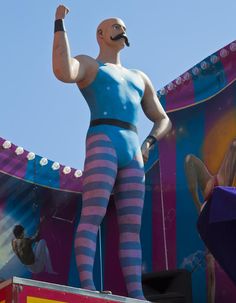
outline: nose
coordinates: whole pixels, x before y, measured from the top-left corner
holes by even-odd
[[[120,32],[121,35],[125,35],[126,37],[126,32],[123,28]]]

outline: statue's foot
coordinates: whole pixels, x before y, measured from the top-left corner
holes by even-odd
[[[105,294],[112,294],[112,292],[108,290],[101,290],[100,293]]]

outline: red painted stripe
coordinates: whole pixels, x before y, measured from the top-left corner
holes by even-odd
[[[93,241],[87,238],[83,237],[79,236],[81,237],[77,237],[75,240],[75,244],[74,242],[75,248],[76,248],[80,246],[80,245],[82,246],[92,248],[90,249],[95,250],[96,248],[96,243]]]
[[[136,224],[140,224],[141,220],[141,215],[127,214],[129,215],[123,215],[118,217],[118,220],[119,224],[131,224],[129,225]]]
[[[152,175],[153,180],[152,195],[152,257],[153,271],[163,270],[165,267],[164,261],[163,240],[163,230],[161,222],[162,222],[161,209],[161,196],[160,187],[159,162],[154,166],[152,170],[153,174]]]
[[[80,254],[79,253],[76,257],[76,260],[78,260],[77,264],[93,264],[94,260],[94,258],[92,258],[92,257]]]
[[[105,141],[110,142],[110,140],[106,135],[102,134],[97,134],[95,135],[89,136],[86,141],[87,146],[88,146],[96,141]]]
[[[102,216],[104,215],[106,211],[106,207],[99,206],[95,205],[97,206],[84,206],[82,212],[82,214],[86,216],[91,215],[98,215]]]
[[[124,207],[132,206],[143,207],[144,202],[143,199],[133,198],[135,199],[119,199],[116,204],[116,208],[119,209],[123,208]]]
[[[139,273],[140,271],[140,266],[138,265],[136,266],[127,266],[123,268],[123,272],[125,276],[127,275],[131,275],[133,273]]]
[[[127,168],[128,169],[123,169],[119,171],[119,180],[122,180],[122,178],[133,177],[140,177],[144,176],[144,175],[143,171],[139,169],[135,169]]]
[[[80,223],[79,225],[79,229],[76,231],[85,231],[89,230],[91,232],[97,233],[98,228],[97,225],[86,223]]]
[[[117,166],[117,164],[108,160],[92,160],[94,161],[86,162],[85,169],[85,171],[88,172],[89,170],[94,168],[103,167],[107,168],[112,169],[116,172]]]
[[[174,134],[162,140],[160,146],[160,164],[161,174],[164,205],[165,221],[167,247],[169,269],[173,269],[176,268],[176,139]],[[174,216],[172,215],[174,211]]]
[[[83,193],[83,200],[87,200],[93,198],[109,198],[110,192],[109,190],[104,189],[98,190],[100,189],[94,189],[96,190],[91,190],[87,192]]]
[[[84,178],[83,183],[83,185],[90,184],[88,183],[98,182],[102,180],[102,182],[105,182],[111,185],[115,184],[114,183],[114,178],[110,176],[102,174],[94,174],[89,176],[88,176]]]
[[[162,140],[159,145],[159,151],[161,170],[161,178],[157,173],[155,183],[156,185],[153,190],[153,239],[153,270],[162,270],[166,269],[164,238],[164,231],[166,237],[167,253],[169,269],[176,268],[176,216],[171,216],[171,223],[169,217],[172,212],[176,213],[176,148],[175,135],[172,135]],[[165,232],[163,229],[163,216],[161,204],[161,194],[163,198],[165,221]],[[160,172],[160,166],[159,168],[159,174]]]
[[[114,149],[109,147],[102,147],[98,146],[100,147],[95,147],[88,150],[87,149],[86,156],[86,157],[93,156],[91,155],[98,154],[103,154],[107,155],[105,154],[111,155],[115,157],[116,157],[116,153]]]
[[[134,258],[141,258],[142,256],[141,250],[130,249],[126,249],[124,250],[120,250],[119,255],[122,257],[128,257],[132,256]]]
[[[138,243],[136,242],[138,242],[140,237],[139,234],[135,233],[124,232],[123,234],[122,232],[122,237],[120,239],[120,243],[127,243],[131,241]]]

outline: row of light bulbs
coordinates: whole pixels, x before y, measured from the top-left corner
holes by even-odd
[[[162,96],[166,95],[169,91],[171,91],[183,83],[190,80],[192,77],[191,73],[195,76],[199,75],[201,72],[201,70],[205,70],[209,68],[210,64],[206,61],[202,61],[200,64],[200,68],[196,66],[192,68],[191,72],[187,71],[183,76],[179,76],[175,81],[171,82],[165,87],[161,89],[161,90],[157,92]],[[232,42],[229,46],[229,50],[225,48],[221,49],[219,53],[219,56],[215,54],[214,54],[210,57],[210,61],[212,64],[216,64],[220,59],[221,58],[219,57],[224,58],[228,56],[230,52],[235,52],[236,50],[236,42]],[[3,142],[2,147],[5,149],[10,149],[12,145],[10,141],[8,140],[7,140]],[[24,148],[19,146],[15,149],[15,154],[19,156],[20,155],[24,153]],[[48,159],[44,157],[43,156],[39,162],[41,166],[44,166],[48,164]],[[54,162],[51,167],[54,171],[60,169],[60,165],[58,162]],[[35,153],[31,152],[30,151],[27,155],[27,159],[30,160],[34,160],[35,158]],[[71,169],[68,165],[63,168],[63,173],[65,174],[69,174],[71,173]],[[82,176],[82,171],[80,170],[76,170],[74,174],[75,177],[78,178]]]
[[[210,63],[213,64],[217,64],[215,63],[219,62],[220,58],[226,58],[230,53],[231,52],[235,52],[236,50],[236,42],[232,42],[229,46],[229,48],[224,48],[220,50],[219,55],[213,54],[210,58],[210,62],[205,61],[205,60],[200,63],[200,67],[195,66],[190,70],[192,71],[188,71],[181,76],[180,76],[175,80],[171,82],[166,86],[159,91],[158,90],[158,94],[162,96],[166,95],[171,91],[172,91],[178,86],[185,82],[190,80],[193,76],[191,75],[196,76],[200,74],[202,70],[206,70],[210,67]]]
[[[5,140],[2,145],[3,149],[10,149],[12,146],[11,142],[9,140]],[[15,150],[15,154],[18,156],[23,154],[24,152],[24,148],[20,146],[17,146]],[[44,166],[48,164],[48,159],[44,157],[42,157],[39,163],[40,163],[41,166]],[[71,167],[67,166],[66,165],[63,169],[63,173],[66,174],[70,174],[72,170]],[[29,152],[26,157],[30,161],[35,159],[35,153],[31,152]],[[56,162],[54,162],[51,167],[54,170],[59,170],[60,168],[60,163]],[[77,178],[81,177],[82,176],[82,172],[81,170],[77,170],[74,172],[74,176]]]

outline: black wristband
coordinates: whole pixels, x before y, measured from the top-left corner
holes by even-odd
[[[54,28],[54,33],[59,32],[57,31],[61,31],[65,32],[64,22],[63,19],[57,19],[56,21],[55,19]]]
[[[145,139],[149,142],[150,146],[151,146],[157,141],[155,137],[151,135],[150,135]]]

